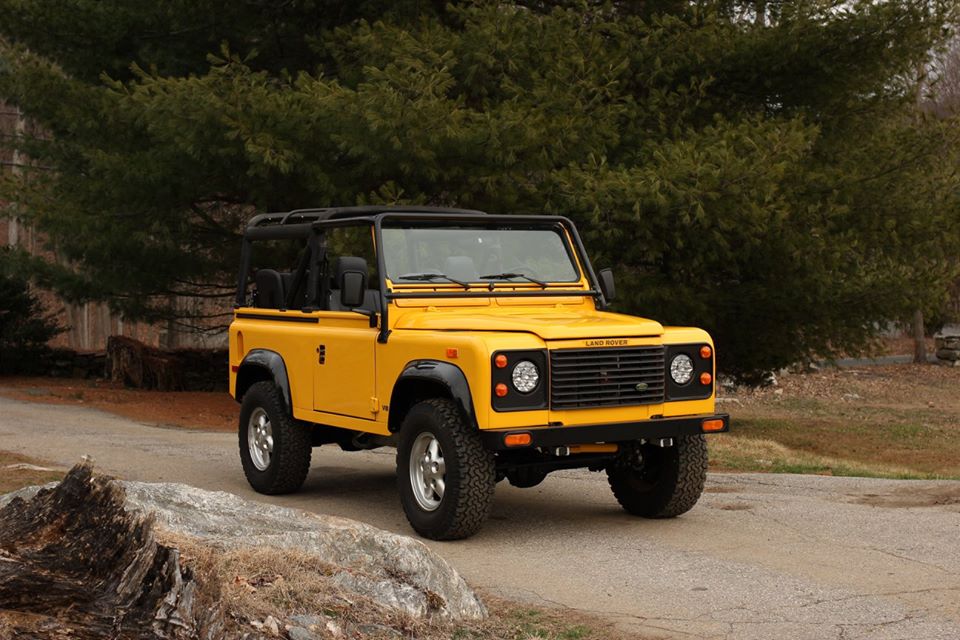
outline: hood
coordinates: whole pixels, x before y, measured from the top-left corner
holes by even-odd
[[[554,340],[605,337],[661,336],[664,328],[658,322],[643,318],[613,313],[577,310],[541,309],[499,309],[489,311],[452,309],[445,309],[405,315],[398,319],[395,329],[421,330],[492,331],[533,333],[545,340]]]

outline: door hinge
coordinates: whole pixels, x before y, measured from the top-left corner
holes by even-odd
[[[318,355],[318,364],[325,364],[325,345],[322,344],[317,347],[316,351]]]

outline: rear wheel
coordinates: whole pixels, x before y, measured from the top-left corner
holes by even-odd
[[[295,492],[302,486],[309,470],[312,450],[310,429],[297,422],[288,412],[282,394],[273,382],[258,382],[250,387],[244,396],[240,411],[239,440],[240,456],[245,475],[252,488],[262,494],[279,494]]]
[[[648,518],[671,518],[687,512],[697,503],[705,485],[708,458],[706,442],[703,435],[695,435],[674,438],[674,446],[662,447],[651,444],[636,444],[630,451],[633,455],[620,457],[607,471],[610,486],[620,505],[631,514]]]
[[[449,399],[431,399],[416,404],[406,416],[401,429],[397,454],[397,477],[402,506],[410,524],[421,536],[437,540],[465,539],[479,530],[489,514],[496,480],[494,455],[484,448],[476,430],[464,420],[457,406]]]

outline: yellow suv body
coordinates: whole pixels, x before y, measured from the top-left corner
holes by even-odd
[[[610,271],[594,272],[574,224],[562,216],[496,216],[456,209],[355,207],[295,211],[254,217],[245,232],[234,318],[230,328],[230,391],[241,404],[239,452],[250,485],[267,494],[299,489],[309,468],[311,447],[335,442],[347,451],[396,445],[401,503],[415,531],[435,539],[463,538],[477,531],[489,512],[495,483],[503,478],[520,487],[534,486],[557,469],[584,468],[607,472],[614,495],[627,512],[646,517],[671,517],[691,509],[702,491],[706,470],[705,434],[728,430],[728,416],[714,412],[714,352],[710,335],[699,329],[661,326],[657,321],[605,311],[615,289]]]

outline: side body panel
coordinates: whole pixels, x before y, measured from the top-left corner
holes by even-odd
[[[320,321],[313,350],[316,356],[313,373],[313,396],[312,409],[320,412],[336,414],[375,421],[379,408],[376,397],[375,373],[376,369],[375,347],[378,329],[369,327],[369,320],[360,314],[349,312],[317,312]]]

